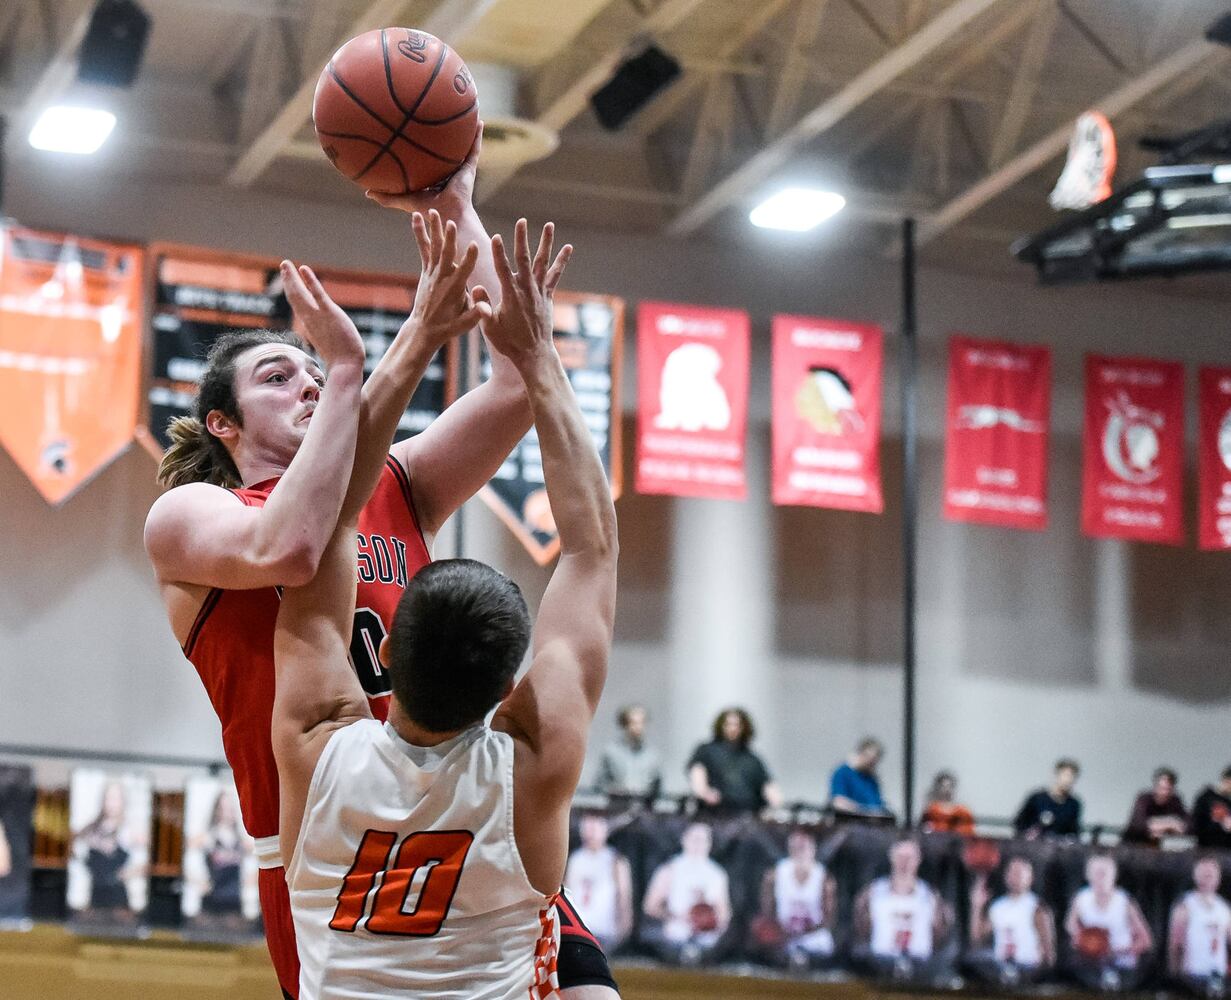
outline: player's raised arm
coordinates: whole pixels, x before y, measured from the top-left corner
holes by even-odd
[[[604,470],[560,360],[552,345],[551,296],[572,251],[567,245],[552,262],[550,227],[545,227],[535,257],[531,259],[525,219],[517,224],[515,251],[517,273],[513,272],[499,236],[493,238],[493,252],[503,297],[487,327],[488,340],[518,368],[526,386],[541,449],[547,492],[560,538],[561,555],[542,602],[532,644],[533,662],[528,672],[499,710],[492,725],[508,730],[519,742],[519,766],[537,811],[567,806],[580,774],[588,730],[605,681],[614,618],[618,542],[614,506]]]
[[[431,536],[452,513],[489,481],[532,423],[522,378],[510,360],[498,351],[491,352],[492,377],[457,400],[422,433],[393,447],[391,454],[405,466],[413,486],[416,513],[422,530]],[[492,259],[490,239],[473,204],[473,193],[482,141],[482,128],[468,157],[442,190],[400,196],[369,193],[369,197],[383,206],[408,212],[426,213],[433,209],[456,225],[460,244],[476,241],[481,250],[471,280],[497,296],[498,282]]]
[[[469,300],[467,289],[481,251],[490,254],[485,236],[481,244],[471,240],[458,260],[458,229],[452,220],[446,221],[433,209],[425,215],[415,212],[411,222],[421,260],[421,271],[412,311],[364,386],[353,472],[342,515],[346,519],[357,518],[379,481],[398,423],[433,357],[447,342],[491,314],[488,303],[475,304]]]
[[[201,413],[201,421],[187,421],[179,431],[200,438],[180,445],[205,459],[225,448],[236,471],[236,454],[246,467],[282,477],[263,508],[247,507],[232,494],[207,481],[188,482],[164,494],[152,507],[145,526],[145,545],[161,581],[234,589],[244,589],[305,582],[312,577],[338,517],[347,481],[338,470],[349,470],[353,445],[338,433],[338,421],[354,420],[335,406],[316,406],[324,377],[314,361],[296,348],[271,336],[223,360],[221,391],[231,404]],[[281,272],[293,311],[324,363],[337,397],[353,395],[356,408],[363,375],[364,345],[351,320],[329,297],[310,269],[283,262]],[[237,400],[242,395],[260,406],[264,437],[252,428],[256,415],[246,428]],[[203,469],[198,476],[184,469],[184,480],[216,478]],[[292,436],[307,423],[301,445]],[[279,465],[289,449],[294,454],[288,465]],[[242,486],[242,474],[229,485]],[[281,423],[271,426],[271,411]]]

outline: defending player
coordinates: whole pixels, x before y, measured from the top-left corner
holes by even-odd
[[[224,749],[234,772],[245,826],[256,842],[261,903],[267,942],[284,994],[295,997],[299,972],[283,868],[278,849],[278,786],[269,732],[273,701],[273,635],[281,588],[312,578],[344,501],[363,506],[359,519],[358,599],[352,634],[352,661],[378,719],[388,712],[390,681],[376,654],[407,581],[430,560],[430,539],[446,518],[492,476],[531,422],[522,380],[510,363],[495,354],[491,380],[459,399],[421,435],[389,448],[399,420],[435,350],[475,316],[457,315],[467,279],[493,282],[488,240],[471,200],[480,147],[478,143],[463,167],[439,194],[396,200],[397,209],[437,206],[449,222],[431,214],[413,225],[423,264],[414,310],[363,388],[353,475],[335,434],[313,414],[322,373],[293,336],[257,330],[225,335],[213,347],[197,398],[198,419],[172,423],[173,445],[159,469],[160,481],[173,488],[156,502],[146,523],[146,542],[174,634],[201,678],[222,725]],[[362,360],[362,345],[353,325],[310,274],[282,269],[291,304],[327,367],[346,377]],[[561,958],[564,985],[614,985],[604,955],[581,925],[573,921]],[[459,271],[443,242],[460,238],[484,249]]]
[[[525,380],[562,549],[531,637],[530,618],[517,586],[490,568],[469,560],[446,560],[423,568],[409,584],[380,655],[392,678],[395,695],[386,724],[375,721],[347,659],[354,599],[355,525],[342,517],[315,580],[285,592],[277,623],[274,743],[281,779],[281,833],[302,964],[302,1000],[365,997],[476,1000],[553,996],[555,933],[549,910],[565,870],[570,801],[580,775],[588,731],[605,679],[614,611],[617,538],[614,508],[601,464],[552,342],[551,292],[568,256],[564,251],[548,269],[549,230],[532,265],[523,225],[518,227],[516,276],[494,240],[502,300],[485,330],[492,345],[512,361]],[[532,640],[533,664],[514,688],[514,676]],[[498,705],[491,727],[482,721]]]

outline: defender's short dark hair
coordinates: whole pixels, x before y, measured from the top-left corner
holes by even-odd
[[[1080,775],[1081,771],[1080,765],[1075,759],[1069,758],[1061,758],[1054,764],[1054,772],[1058,772],[1065,769],[1073,771],[1075,775]]]
[[[396,609],[390,639],[390,677],[394,696],[410,720],[432,732],[452,732],[480,721],[497,704],[520,665],[531,639],[531,621],[522,592],[512,580],[483,563],[468,559],[450,559],[426,564],[410,581]]]

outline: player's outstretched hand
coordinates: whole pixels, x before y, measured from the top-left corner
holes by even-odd
[[[457,259],[457,230],[453,221],[443,222],[440,214],[433,208],[425,216],[417,211],[412,217],[412,226],[421,257],[421,272],[412,311],[403,328],[410,326],[427,347],[434,351],[459,334],[474,327],[491,315],[491,306],[485,297],[481,302],[472,300],[467,290],[467,283],[474,270],[478,256],[478,245],[471,241],[461,258]]]
[[[434,207],[446,218],[456,218],[461,211],[471,206],[482,145],[483,122],[480,120],[474,142],[466,158],[454,173],[442,184],[435,187],[402,195],[386,194],[369,190],[365,192],[367,198],[384,207],[411,213],[425,214]]]
[[[500,235],[492,236],[493,261],[502,291],[501,302],[495,307],[491,319],[483,323],[483,332],[493,348],[517,364],[532,358],[543,348],[552,349],[553,321],[553,294],[573,253],[573,247],[566,243],[553,260],[554,225],[549,222],[543,227],[537,250],[532,259],[529,246],[527,221],[523,218],[516,224],[514,252],[517,270],[513,270]],[[480,286],[472,291],[477,302],[490,303],[488,292]]]
[[[352,320],[330,297],[313,271],[306,265],[296,267],[290,260],[283,260],[280,271],[287,297],[306,339],[328,368],[355,362],[362,366],[365,356],[364,343]]]

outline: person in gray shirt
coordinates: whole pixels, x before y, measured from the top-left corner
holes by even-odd
[[[618,717],[621,735],[606,747],[601,757],[597,783],[598,790],[610,795],[652,799],[658,794],[661,784],[661,760],[658,751],[644,742],[648,713],[644,706],[636,704],[621,708]]]

